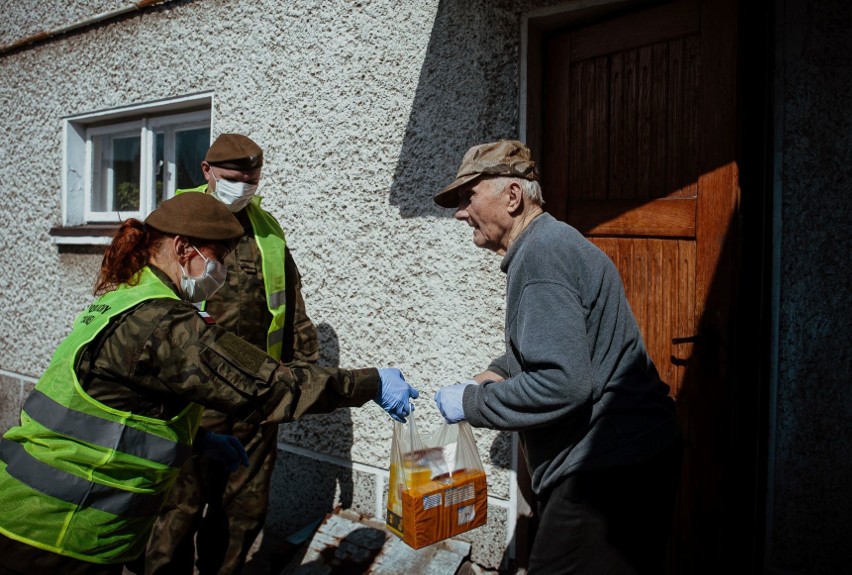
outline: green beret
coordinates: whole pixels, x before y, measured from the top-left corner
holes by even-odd
[[[210,165],[227,169],[246,171],[261,167],[263,163],[263,151],[256,143],[246,136],[239,134],[221,134],[208,149],[205,160]]]
[[[145,224],[163,233],[213,241],[224,241],[238,238],[243,235],[243,227],[236,218],[224,204],[211,195],[199,193],[183,193],[162,202],[145,220]]]

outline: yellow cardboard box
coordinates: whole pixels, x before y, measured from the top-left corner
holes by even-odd
[[[399,470],[392,465],[386,524],[389,530],[398,536],[412,548],[419,549],[485,524],[487,519],[487,486],[485,472],[480,469],[464,469],[431,478],[429,467],[424,469],[405,465],[405,487],[394,480]]]

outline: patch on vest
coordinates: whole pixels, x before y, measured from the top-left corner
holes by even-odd
[[[216,323],[214,318],[208,313],[204,311],[199,310],[198,313],[202,319],[206,324],[214,324]]]

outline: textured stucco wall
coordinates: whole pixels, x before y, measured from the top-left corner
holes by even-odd
[[[50,240],[48,229],[61,223],[62,117],[206,91],[214,91],[213,132],[246,132],[266,149],[266,163],[261,190],[265,207],[281,219],[302,274],[308,309],[322,336],[324,362],[348,367],[396,365],[422,391],[416,415],[427,433],[440,421],[431,398],[438,386],[457,382],[481,370],[502,347],[504,281],[497,256],[473,247],[470,230],[431,202],[431,196],[452,178],[465,149],[487,139],[517,136],[520,14],[532,6],[512,1],[353,2],[184,0],[175,2],[0,56],[0,177],[4,190],[4,209],[0,210],[0,368],[5,424],[68,330],[76,313],[88,302],[101,256],[61,252]],[[365,484],[380,481],[390,453],[391,421],[373,404],[282,427],[281,441],[358,467],[375,472]],[[498,505],[492,514],[501,533],[484,533],[473,557],[485,565],[499,563],[504,544],[511,481],[509,435],[477,430],[477,441],[489,475],[489,490]],[[4,2],[0,43],[7,44],[41,28],[53,28],[118,7],[116,2],[79,3],[57,15],[54,2]],[[312,482],[302,482],[296,490],[283,469],[270,520],[284,531],[295,526],[285,512]],[[342,502],[339,492],[328,503]]]
[[[852,343],[850,289],[852,282],[850,220],[852,213],[852,88],[852,4],[846,1],[788,0],[776,2],[778,23],[776,105],[778,136],[776,187],[779,265],[778,352],[774,433],[773,467],[770,471],[770,498],[767,566],[772,573],[847,573],[852,562],[852,489]]]
[[[0,46],[7,46],[39,34],[52,32],[103,13],[114,11],[135,4],[132,0],[77,0],[60,4],[52,0],[0,0]]]

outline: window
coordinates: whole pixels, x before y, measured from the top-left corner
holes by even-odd
[[[63,182],[63,228],[83,226],[83,234],[103,228],[105,224],[117,224],[130,217],[142,219],[163,200],[173,196],[176,189],[194,187],[204,182],[200,164],[210,144],[212,96],[208,95],[196,96],[67,118],[65,122],[65,166]],[[71,232],[59,228],[51,231],[56,243],[108,243],[109,238],[90,237],[81,241],[81,231]],[[69,236],[77,239],[63,240]]]

